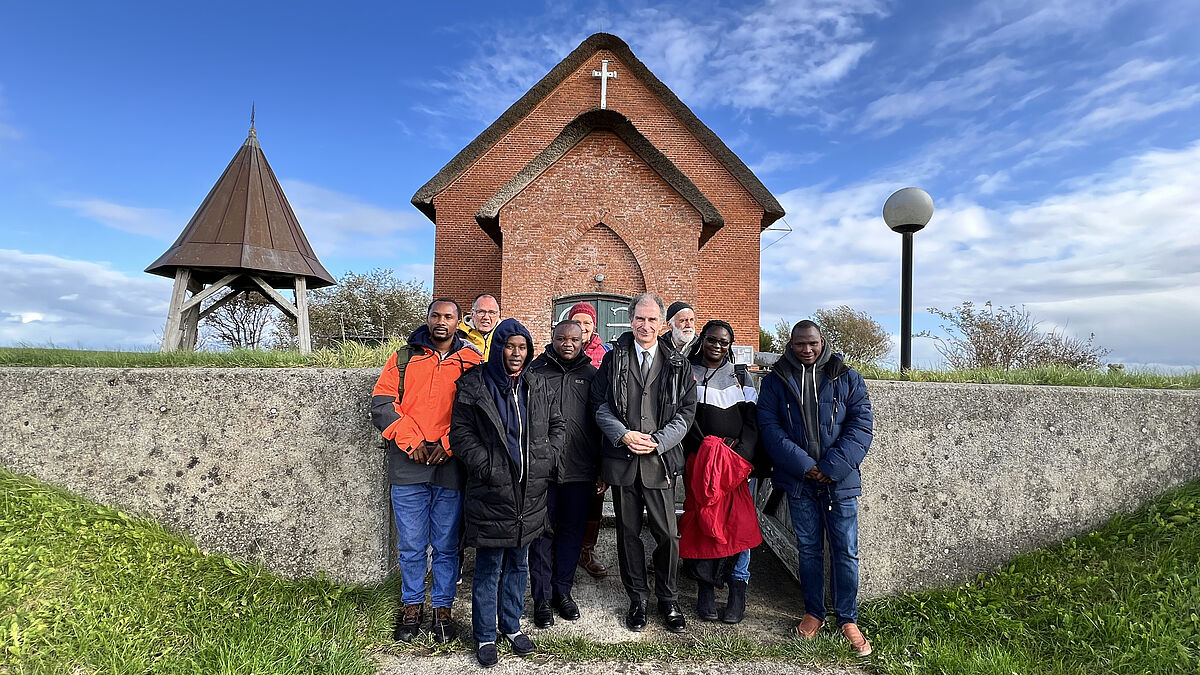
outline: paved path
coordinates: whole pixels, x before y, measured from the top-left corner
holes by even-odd
[[[527,599],[523,628],[536,642],[541,635],[578,636],[597,643],[646,642],[665,642],[687,647],[698,637],[729,635],[766,643],[789,640],[803,610],[798,586],[779,561],[764,545],[753,551],[746,617],[740,625],[702,622],[695,615],[696,583],[680,577],[681,606],[688,620],[688,632],[676,636],[663,629],[651,601],[648,629],[638,634],[624,628],[623,619],[628,603],[616,569],[615,528],[602,528],[597,552],[603,562],[612,564],[607,578],[596,581],[579,569],[573,594],[581,608],[581,620],[570,623],[556,618],[556,626],[542,631],[532,626],[532,600]],[[677,674],[686,675],[809,673],[816,675],[848,675],[864,672],[856,669],[805,667],[778,661],[727,663],[698,663],[681,661],[640,663],[597,661],[579,663],[562,661],[541,655],[527,660],[503,654],[500,663],[491,673],[545,673],[570,671],[576,675],[600,674],[609,675]],[[381,675],[418,675],[479,669],[471,651],[465,647],[449,655],[376,655]],[[454,610],[466,644],[470,634],[470,576],[473,560],[469,555]],[[717,590],[718,610],[723,606],[725,591]],[[646,533],[648,552],[653,542]]]

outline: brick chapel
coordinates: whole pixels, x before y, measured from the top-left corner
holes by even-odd
[[[465,309],[477,294],[489,292],[499,299],[503,315],[525,322],[537,341],[548,340],[550,328],[578,300],[591,300],[600,313],[598,333],[610,340],[629,328],[626,304],[631,296],[646,291],[660,294],[666,303],[684,299],[695,307],[699,325],[712,318],[724,318],[734,327],[737,344],[758,346],[760,232],[785,214],[782,207],[746,165],[615,36],[602,33],[590,36],[459,153],[416,193],[411,202],[436,223],[433,295],[454,297]]]

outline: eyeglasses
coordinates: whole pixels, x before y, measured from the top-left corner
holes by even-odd
[[[494,316],[498,316],[500,312],[497,310],[490,310],[476,309],[471,311],[475,314]]]
[[[711,336],[705,336],[705,342],[709,344],[716,345],[723,348],[729,347],[732,343],[726,340],[721,340]]]

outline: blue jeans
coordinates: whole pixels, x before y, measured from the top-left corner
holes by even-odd
[[[523,547],[499,548],[480,547],[476,549],[476,558],[472,586],[472,621],[473,635],[477,644],[497,641],[497,617],[499,621],[499,630],[505,634],[520,633],[520,619],[524,610],[524,602],[528,579],[528,546]]]
[[[750,561],[750,548],[738,554],[734,564],[734,567],[730,574],[730,580],[749,582],[750,578],[750,573],[749,569]],[[758,478],[749,478],[748,485],[752,500],[756,500],[757,494]]]
[[[825,618],[824,540],[828,538],[831,561],[831,593],[834,612],[840,625],[857,621],[858,562],[858,497],[836,498],[831,496],[829,488],[823,486],[814,488],[806,485],[797,494],[788,496],[793,527],[797,537],[800,576],[806,612],[821,620]]]
[[[421,482],[413,485],[391,485],[391,500],[398,537],[398,560],[402,578],[402,604],[424,604],[426,589],[425,579],[428,562],[427,548],[432,546],[432,607],[451,607],[455,596],[460,556],[459,547],[459,535],[463,509],[462,492]]]

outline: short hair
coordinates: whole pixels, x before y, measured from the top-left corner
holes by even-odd
[[[823,338],[823,332],[818,324],[811,320],[806,319],[798,322],[794,325],[791,331],[791,335],[795,335],[797,332],[808,329],[816,329],[819,335]]]
[[[478,294],[473,300],[471,307],[472,310],[475,310],[479,300],[484,297],[491,297],[496,303],[499,308],[499,301],[493,294],[486,292]]]
[[[560,321],[552,327],[552,334],[562,327],[567,326],[573,326],[578,327],[582,335],[582,325],[577,321],[569,319],[565,319]]]
[[[433,300],[432,301],[427,308],[426,317],[431,313],[433,308],[436,304],[447,303],[452,304],[455,308],[457,317],[461,318],[462,315],[461,308],[457,302],[453,299],[448,297],[441,297]]]
[[[659,315],[660,321],[665,321],[666,307],[663,300],[659,295],[651,293],[641,293],[633,298],[628,306],[628,311],[631,322],[635,313],[636,306],[647,301],[651,301],[656,304],[659,311]]]

